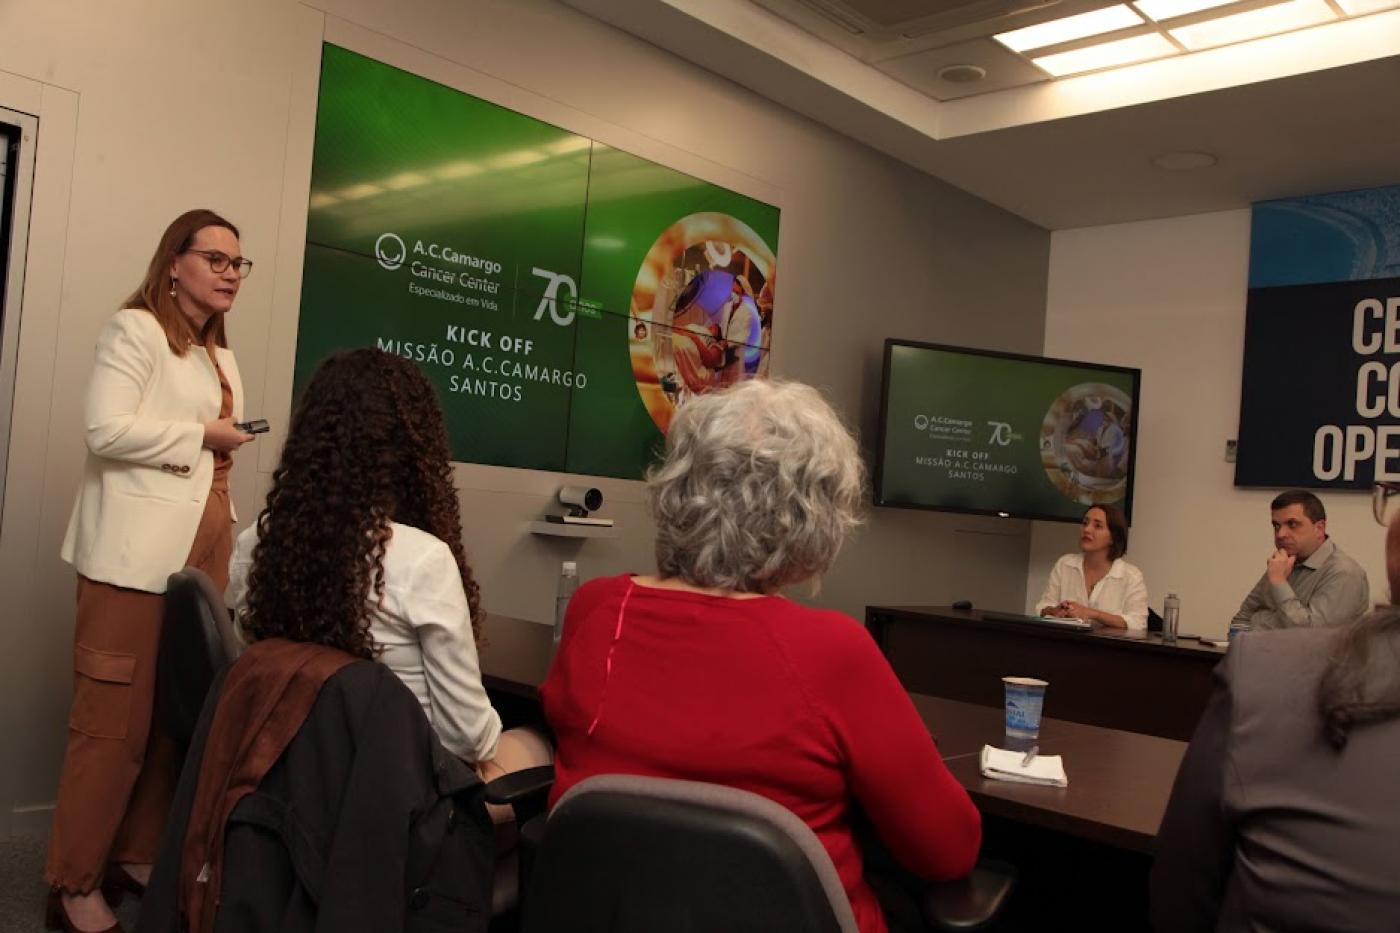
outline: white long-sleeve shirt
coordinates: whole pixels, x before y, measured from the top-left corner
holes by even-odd
[[[416,695],[445,748],[471,763],[495,757],[502,724],[483,687],[467,599],[456,562],[448,546],[430,533],[394,522],[383,560],[385,585],[383,603],[372,610],[369,634],[383,650],[377,659],[391,669]],[[236,613],[244,608],[257,531],[255,524],[238,535],[231,563],[226,602]]]
[[[1038,612],[1067,600],[1077,602],[1102,611],[1121,616],[1130,630],[1146,631],[1148,616],[1148,596],[1143,575],[1137,567],[1120,558],[1113,561],[1108,572],[1095,586],[1092,593],[1087,592],[1083,570],[1083,554],[1071,552],[1058,559],[1051,572],[1044,591],[1035,606]]]

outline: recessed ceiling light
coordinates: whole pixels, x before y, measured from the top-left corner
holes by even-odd
[[[390,189],[396,191],[419,186],[430,181],[426,176],[415,172],[405,172],[388,179],[383,183]]]
[[[1400,0],[1336,0],[1342,9],[1350,16],[1357,16],[1371,13],[1400,6]]]
[[[343,200],[357,200],[382,193],[383,189],[379,186],[371,183],[360,183],[338,192],[338,196]]]
[[[1153,20],[1161,21],[1237,2],[1239,0],[1134,0],[1134,6]]]
[[[1032,59],[1033,63],[1055,77],[1129,64],[1164,57],[1177,53],[1178,49],[1166,37],[1156,32]]]
[[[1152,158],[1151,162],[1155,167],[1168,171],[1189,171],[1211,167],[1218,163],[1218,158],[1211,153],[1192,151],[1174,151],[1160,154]]]
[[[474,162],[464,160],[450,163],[441,166],[434,171],[435,176],[442,179],[449,180],[480,174],[483,170],[481,166]]]
[[[982,80],[987,74],[986,69],[976,65],[966,64],[953,64],[941,68],[937,74],[940,79],[946,82],[958,84],[972,83]]]
[[[587,149],[592,144],[592,140],[586,137],[576,136],[566,136],[555,142],[548,144],[544,148],[554,155],[562,155]]]
[[[491,168],[503,170],[524,167],[544,160],[548,157],[543,153],[532,149],[521,149],[506,152],[487,161]]]
[[[1144,22],[1142,16],[1127,6],[1121,4],[994,35],[995,39],[1014,51],[1021,52],[1031,49],[1044,48],[1057,44],[1138,25]]]
[[[1253,39],[1315,25],[1336,19],[1337,15],[1324,0],[1290,0],[1286,2],[1167,30],[1172,36],[1192,51]]]

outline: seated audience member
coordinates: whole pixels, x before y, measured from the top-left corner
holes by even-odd
[[[1304,490],[1287,490],[1270,503],[1275,549],[1268,558],[1266,572],[1243,602],[1232,623],[1248,622],[1256,629],[1271,629],[1297,626],[1345,624],[1356,619],[1366,611],[1370,598],[1367,576],[1358,563],[1344,553],[1326,533],[1326,511],[1317,496]]]
[[[1111,505],[1097,505],[1089,508],[1082,517],[1079,541],[1080,553],[1063,555],[1055,564],[1037,606],[1040,614],[1065,618],[1077,618],[1115,628],[1146,631],[1148,615],[1147,592],[1143,575],[1137,567],[1122,559],[1127,550],[1128,531],[1123,512]]]
[[[980,843],[980,817],[965,792],[945,767],[926,727],[873,640],[860,624],[839,612],[803,606],[778,594],[785,587],[817,578],[831,566],[849,529],[856,524],[865,482],[856,443],[815,389],[755,380],[689,400],[671,422],[665,459],[648,474],[658,574],[594,579],[581,587],[568,607],[560,650],[541,692],[546,714],[557,738],[553,801],[585,777],[602,773],[628,773],[710,782],[756,792],[785,806],[809,824],[832,857],[863,933],[888,928],[853,833],[853,804],[859,804],[898,863],[924,880],[959,878],[974,866]]]
[[[1183,760],[1160,831],[1151,888],[1153,927],[1163,933],[1227,930],[1394,931],[1400,923],[1400,640],[1400,520],[1390,520],[1386,540],[1386,562],[1392,600],[1351,626],[1247,633],[1236,639],[1217,671],[1217,687]]]
[[[525,729],[505,733],[482,685],[476,643],[481,617],[479,591],[463,552],[458,498],[453,485],[446,429],[433,386],[414,364],[378,350],[362,349],[333,355],[318,368],[296,408],[264,511],[236,540],[227,595],[247,638],[275,637],[320,643],[384,663],[413,691],[446,749],[478,767],[485,779],[550,760],[547,742]]]

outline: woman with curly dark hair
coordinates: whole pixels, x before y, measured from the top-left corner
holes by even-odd
[[[447,750],[479,766],[485,776],[549,760],[548,746],[525,735],[502,738],[500,720],[481,683],[476,642],[481,617],[479,590],[464,556],[458,500],[452,479],[448,436],[433,386],[413,363],[378,350],[362,349],[336,354],[320,365],[298,404],[265,507],[256,524],[239,535],[232,562],[228,595],[246,639],[282,638],[325,645],[384,663],[412,689]]]

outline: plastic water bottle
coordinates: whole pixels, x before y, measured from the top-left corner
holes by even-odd
[[[1180,604],[1179,597],[1173,592],[1169,592],[1164,601],[1162,639],[1163,643],[1176,643],[1179,629],[1179,616]]]
[[[578,586],[577,565],[575,561],[563,561],[556,591],[556,604],[553,637],[553,642],[557,646],[561,640],[567,606]]]

